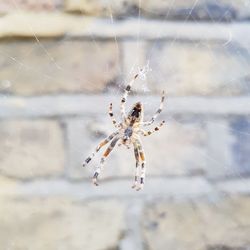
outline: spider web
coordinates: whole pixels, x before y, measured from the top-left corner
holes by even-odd
[[[133,63],[127,75],[124,73],[122,68],[119,64],[119,73],[125,80],[119,82],[119,89],[113,88],[109,90],[111,94],[115,95],[117,100],[120,100],[121,93],[126,83],[132,75],[140,71],[140,81],[135,85],[136,89],[141,90],[146,95],[154,95],[150,85],[147,80],[149,76],[154,79],[160,80],[158,76],[162,74],[161,71],[151,67],[154,50],[159,46],[160,40],[156,38],[152,43],[147,55],[144,66],[139,64],[139,54],[135,54]],[[216,119],[208,119],[203,115],[199,116],[196,123],[196,119],[188,118],[189,115],[185,116],[180,116],[168,114],[167,108],[171,105],[171,101],[167,100],[167,105],[165,103],[166,121],[176,124],[178,128],[185,128],[187,122],[191,120],[191,123],[188,124],[190,130],[199,132],[197,128],[197,124],[203,124],[205,128],[211,122],[223,130],[235,132],[242,141],[250,139],[250,134],[249,127],[240,129],[234,128],[230,128],[216,121]],[[22,58],[13,57],[4,51],[0,51],[0,55],[4,58],[19,66],[19,71],[26,71],[35,73],[39,77],[43,77],[52,81],[54,77],[46,73],[41,69],[27,64],[23,62]],[[34,41],[40,48],[51,67],[60,74],[67,70],[64,66],[59,64],[53,56],[49,52],[46,47],[36,34],[34,28],[32,27],[32,23],[27,23],[27,30],[33,31]],[[209,165],[213,165],[219,169],[224,168],[227,172],[230,168],[230,174],[237,178],[244,178],[238,169],[225,165],[225,163],[213,157],[206,151],[205,153],[195,149],[195,154],[200,155]],[[136,41],[137,51],[140,51],[141,42],[140,44],[141,37],[140,26],[142,17],[141,16],[141,0],[138,0],[139,9],[137,18],[138,26]],[[146,113],[146,118],[152,117],[147,112],[147,107],[154,106],[156,111],[159,103],[152,103],[144,96],[143,97]],[[228,40],[221,42],[221,48],[227,47],[228,48],[233,45],[233,37],[229,28],[228,35]],[[212,49],[210,44],[204,40],[202,41],[194,41],[192,46],[206,46],[212,54]],[[1,90],[8,90],[13,83],[7,79],[0,85]],[[192,14],[192,10],[198,5],[200,0],[196,0],[186,18],[183,22],[187,24]],[[171,0],[171,6],[162,21],[167,21],[170,14],[171,10],[175,5],[176,0]],[[91,40],[97,51],[101,51],[101,50],[96,37],[92,35]],[[119,42],[114,29],[113,38],[117,51],[120,51]],[[109,6],[110,22],[114,26],[116,21],[113,16],[112,10],[112,6]],[[172,47],[180,40],[177,36],[170,39],[170,47]],[[213,64],[219,66],[219,61],[213,58]],[[243,58],[243,51],[238,51],[238,56]],[[15,0],[11,0],[14,7],[18,9]],[[67,37],[60,39],[60,44],[66,41]],[[218,22],[211,17],[212,23],[216,24]],[[161,30],[158,30],[158,34],[154,37],[160,37]],[[250,74],[246,71],[242,77],[243,78]],[[1,95],[1,98],[7,98],[10,96],[6,94],[7,95]],[[27,57],[32,53],[32,49],[27,52]],[[237,79],[231,79],[232,83],[237,82]],[[192,22],[199,22],[194,18],[192,18]],[[249,169],[243,169],[243,173],[249,171]],[[246,83],[247,92],[249,92],[249,87]],[[161,78],[164,84],[164,75]],[[161,60],[160,64],[164,64],[165,62]],[[165,116],[164,115],[160,115],[160,119]],[[104,107],[103,111],[105,114],[106,110]],[[130,98],[128,98],[128,103],[130,103]],[[75,80],[79,80],[76,76]],[[167,88],[165,92],[169,92]],[[164,129],[168,129],[167,125]],[[85,155],[89,155],[87,151]],[[214,206],[217,205],[215,201]],[[15,244],[13,240],[13,245]]]
[[[135,56],[135,58],[128,75],[124,73],[121,66],[119,64],[119,72],[122,78],[126,78],[124,82],[120,81],[119,85],[119,89],[110,89],[109,91],[119,99],[121,91],[123,88],[126,81],[136,72],[140,71],[140,80],[142,81],[137,84],[137,89],[142,89],[142,92],[149,95],[153,93],[146,77],[151,74],[151,78],[155,78],[156,75],[161,76],[162,72],[156,69],[152,70],[151,64],[154,50],[159,46],[160,40],[156,38],[161,35],[161,30],[159,29],[155,39],[151,44],[151,48],[148,50],[145,62],[145,65],[139,65],[139,52]],[[11,61],[19,66],[19,71],[33,71],[39,77],[44,77],[48,79],[53,79],[53,76],[43,72],[42,70],[31,65],[28,65],[23,62],[22,58],[17,58],[10,55],[4,51],[0,51],[1,56]],[[59,74],[63,71],[68,71],[63,66],[58,63],[48,51],[43,43],[36,34],[31,22],[27,24],[27,30],[33,31],[34,43],[36,43],[44,53],[44,57],[51,63],[53,67]],[[214,119],[208,119],[204,118],[202,122],[206,127],[208,122],[213,123],[225,130],[229,130],[238,134],[239,138],[249,140],[250,133],[249,128],[240,130],[236,128],[229,128],[218,122]],[[221,168],[230,169],[236,177],[242,177],[240,172],[230,166],[225,166],[224,163],[214,158],[207,152],[205,154],[198,150],[195,154],[202,154],[202,157],[212,165],[216,165]],[[142,22],[141,8],[142,0],[138,0],[138,7],[137,23],[138,21],[137,30],[137,35],[136,40],[138,52],[140,49],[141,43],[141,20]],[[200,0],[196,0],[185,19],[181,22],[186,23],[190,22],[190,17],[195,24],[200,22],[193,17],[192,18],[192,13],[196,6],[199,4]],[[228,31],[228,40],[220,43],[221,48],[230,48],[233,46],[234,38],[230,29]],[[173,115],[167,115],[167,120],[171,121],[177,124],[181,127],[183,127],[185,122],[185,118]],[[199,41],[193,41],[193,46],[196,47],[203,46],[207,47],[209,52],[212,53],[211,44],[205,40]],[[167,22],[172,8],[174,9],[176,0],[172,0],[171,5],[166,14],[161,20],[163,22]],[[2,90],[8,90],[13,83],[7,79],[2,82],[0,86]],[[109,4],[110,24],[114,26],[116,21],[113,16],[112,6]],[[177,42],[181,42],[177,36],[170,39],[169,44],[170,42],[169,48],[173,47]],[[116,45],[116,48],[118,52],[120,51],[119,42],[114,29],[113,39]],[[97,38],[92,35],[92,42],[97,50],[101,50],[98,44]],[[243,58],[245,51],[237,51],[238,57]],[[145,106],[154,105],[157,109],[157,103],[144,102]],[[14,8],[18,9],[18,5],[15,0],[11,0]],[[219,21],[214,20],[212,16],[209,17],[215,26]],[[213,58],[213,64],[219,66],[219,61]],[[249,72],[244,72],[242,79],[249,76]],[[231,83],[238,84],[238,79],[231,79]],[[69,38],[65,37],[60,40],[60,44],[64,42]],[[197,130],[196,125],[191,123],[191,129]],[[243,82],[248,93],[249,93],[249,86]],[[1,95],[1,98],[8,98],[8,94],[4,95]],[[164,75],[159,79],[163,80],[159,83],[164,83]],[[228,57],[231,57],[227,49],[224,53],[228,53]],[[243,173],[249,171],[249,169],[243,169]],[[32,51],[27,51],[27,58]],[[245,47],[248,54],[249,52],[248,47]],[[161,61],[160,64],[164,64],[166,62]],[[221,28],[218,25],[214,27]],[[75,80],[79,80],[76,76]]]

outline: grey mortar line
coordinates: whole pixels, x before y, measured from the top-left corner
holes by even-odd
[[[106,114],[109,103],[113,102],[115,112],[119,109],[120,96],[116,95],[110,95],[106,94],[104,95],[64,95],[42,96],[25,97],[11,96],[0,96],[0,118],[29,118],[52,117],[80,116],[89,115]],[[199,97],[171,97],[167,98],[163,114],[197,114],[206,115],[210,114],[215,115],[250,115],[250,99],[248,96],[236,97]],[[160,96],[145,96],[139,95],[137,96],[131,96],[128,101],[128,104],[135,102],[139,99],[145,103],[145,109],[148,112],[155,112],[159,104]],[[94,109],[89,108],[94,103],[102,103],[102,105],[95,105]]]

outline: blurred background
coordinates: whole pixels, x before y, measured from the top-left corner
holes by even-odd
[[[250,0],[54,0],[0,0],[0,249],[7,250],[81,250],[250,250],[250,245],[250,86]],[[132,92],[128,99],[127,110],[135,101],[142,101],[145,107],[145,120],[150,119],[159,106],[161,90],[166,90],[167,96],[164,110],[157,121],[166,120],[166,125],[160,131],[142,139],[146,155],[147,167],[145,190],[138,192],[131,189],[135,168],[134,150],[118,146],[108,159],[100,178],[100,187],[94,187],[91,183],[91,177],[100,160],[101,153],[84,169],[82,163],[100,141],[115,130],[108,115],[108,106],[112,101],[116,119],[120,119],[119,105],[124,86],[138,71],[140,67],[147,71],[135,84]]]

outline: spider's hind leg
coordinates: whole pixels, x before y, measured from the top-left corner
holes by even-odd
[[[94,185],[98,186],[99,185],[97,181],[99,175],[104,165],[106,159],[113,149],[120,138],[119,136],[116,136],[111,142],[108,148],[107,148],[103,154],[103,155],[100,161],[100,165],[98,166],[97,167],[93,176],[92,180]]]
[[[139,173],[139,166],[140,162],[139,151],[138,147],[136,143],[133,144],[134,148],[134,152],[136,161],[136,167],[135,171],[134,184],[133,183],[132,188],[134,188],[138,185]]]
[[[137,191],[143,189],[145,181],[146,167],[145,163],[146,164],[144,151],[142,147],[142,145],[139,139],[138,138],[135,142],[135,146],[136,152],[135,150],[136,162],[136,167],[135,182],[132,188],[135,188],[135,186]],[[140,174],[139,176],[139,164],[141,165]],[[138,153],[138,157],[137,155]]]
[[[115,137],[118,133],[119,132],[115,132],[113,133],[101,142],[99,144],[89,157],[87,157],[85,161],[83,163],[83,167],[85,167],[92,159],[95,155],[95,154],[99,152],[100,149],[104,146]]]
[[[142,163],[141,161],[141,168],[140,183],[136,190],[138,191],[142,189],[143,189],[145,182],[146,170],[146,166],[145,155],[143,149],[141,148],[139,152]]]

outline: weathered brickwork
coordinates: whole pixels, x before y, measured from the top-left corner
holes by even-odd
[[[230,0],[218,0],[220,1],[204,0],[197,1],[195,0],[177,0],[173,1],[153,0],[138,1],[136,0],[114,0],[107,2],[99,0],[89,1],[69,0],[65,0],[65,10],[72,12],[79,12],[83,14],[101,16],[110,16],[111,12],[116,17],[121,17],[134,15],[137,16],[140,8],[141,15],[147,17],[160,18],[168,20],[191,20],[222,21],[243,20],[248,19],[250,15],[249,6],[249,0],[243,0],[236,1]]]
[[[0,13],[8,13],[14,10],[23,10],[42,11],[52,11],[57,9],[62,5],[62,1],[60,0],[16,0],[12,1],[6,0],[1,0],[0,5]]]
[[[1,245],[3,249],[29,249],[32,243],[32,248],[39,250],[46,249],[97,249],[116,249],[118,241],[124,230],[124,214],[125,206],[117,201],[97,201],[81,203],[76,203],[72,200],[65,197],[54,199],[32,199],[28,201],[24,200],[6,199],[1,199],[1,214],[6,216],[1,216],[0,237]],[[108,225],[109,230],[106,230]],[[96,232],[93,234],[93,229]]]
[[[234,170],[238,172],[242,175],[248,175],[250,172],[249,156],[250,142],[248,136],[249,138],[250,125],[250,121],[248,117],[237,117],[233,119],[232,119],[230,123],[230,127],[231,133],[234,139],[230,147],[231,152],[232,156],[232,166],[234,166]],[[235,169],[235,166],[239,166],[239,169]]]
[[[136,82],[135,89],[139,92],[145,92],[160,93],[163,89],[171,96],[201,95],[206,96],[235,96],[249,93],[249,83],[248,76],[250,56],[247,49],[236,44],[232,44],[225,46],[221,43],[207,43],[203,45],[198,42],[182,42],[178,41],[166,42],[155,41],[146,43],[128,42],[121,44],[123,57],[123,62],[118,61],[121,51],[120,45],[111,40],[103,42],[97,41],[60,40],[37,42],[31,41],[9,42],[0,42],[0,48],[3,52],[3,56],[0,62],[2,66],[0,80],[1,92],[22,95],[37,95],[57,93],[76,93],[103,92],[111,88],[121,88],[122,83],[132,77],[133,73],[142,65],[149,63],[152,71],[148,73],[148,80]],[[123,73],[122,64],[125,69]],[[13,70],[17,74],[12,74]]]
[[[0,171],[2,175],[16,178],[29,179],[37,177],[62,176],[64,171],[64,160],[65,156],[63,136],[62,130],[58,122],[54,121],[39,120],[33,121],[21,120],[15,120],[11,121],[0,121],[0,132],[1,142],[0,140],[1,150],[0,155],[1,167]]]
[[[144,214],[144,233],[146,240],[147,249],[155,249],[159,250],[168,248],[169,249],[205,249],[249,249],[249,236],[250,201],[249,197],[240,197],[242,198],[222,199],[216,201],[201,201],[198,203],[194,201],[186,202],[178,202],[174,203],[166,202],[151,205],[146,210]]]
[[[247,94],[249,91],[249,82],[246,72],[249,72],[249,63],[250,57],[248,51],[236,44],[232,43],[225,45],[221,42],[217,43],[212,43],[206,42],[206,44],[198,42],[186,42],[170,41],[168,42],[156,42],[151,45],[149,49],[149,55],[148,57],[152,66],[152,79],[150,83],[153,89],[159,90],[164,89],[171,95],[208,95],[212,96],[221,95],[236,95]]]
[[[218,21],[224,21],[241,20],[248,19],[250,14],[249,9],[249,1],[245,0],[234,1],[232,0],[218,0],[220,1],[204,0],[199,1],[193,0],[187,0],[167,1],[159,0],[155,1],[152,0],[143,2],[142,7],[146,15],[157,17],[161,17],[167,19],[189,20],[191,21],[195,20]]]
[[[1,0],[0,5],[0,242],[1,249],[18,250],[22,249],[99,250],[250,250],[250,216],[250,119],[249,76],[250,54],[250,0],[176,0],[172,1],[154,0],[41,0],[11,1]],[[160,94],[164,89],[167,96],[163,111],[156,120],[155,125],[165,120],[165,124],[160,131],[142,139],[146,160],[146,177],[144,190],[137,192],[131,188],[135,172],[135,160],[133,148],[127,149],[123,146],[117,146],[108,158],[100,175],[100,187],[94,186],[91,181],[95,168],[99,165],[103,150],[99,152],[89,165],[83,168],[82,163],[95,149],[98,143],[115,130],[108,114],[109,103],[113,103],[115,119],[120,120],[120,98],[127,83],[142,67],[146,74],[141,73],[134,84],[126,108],[127,113],[134,102],[142,101],[145,111],[145,120],[149,120],[157,110],[160,102]]]
[[[41,41],[40,44],[35,41],[5,42],[0,43],[0,49],[4,52],[4,56],[1,61],[1,71],[0,82],[2,83],[4,92],[20,95],[34,95],[51,94],[67,92],[70,93],[104,91],[108,85],[113,83],[117,79],[119,72],[119,64],[118,60],[119,52],[114,42],[108,42],[96,43],[80,41],[71,41],[64,40],[60,41]],[[93,65],[90,61],[95,62]],[[8,84],[6,88],[3,87]]]
[[[249,162],[249,154],[245,152],[249,152],[249,131],[250,127],[249,122],[249,118],[241,116],[234,116],[227,120],[219,120],[217,119],[211,120],[207,123],[208,135],[208,155],[213,156],[207,160],[211,163],[214,162],[214,168],[209,168],[207,171],[208,176],[211,178],[221,178],[227,176],[239,178],[249,174],[250,169]]]

